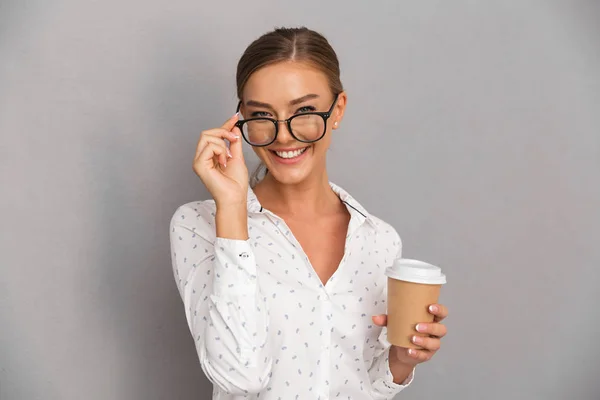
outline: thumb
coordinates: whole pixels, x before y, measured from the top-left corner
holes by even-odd
[[[243,162],[244,158],[242,144],[243,140],[241,130],[237,127],[235,127],[231,132],[238,136],[238,137],[235,141],[231,142],[230,143],[230,150],[231,154],[234,159],[241,159]]]
[[[386,326],[387,324],[387,315],[383,315],[385,314],[381,315],[378,315],[372,316],[372,321],[378,326]]]

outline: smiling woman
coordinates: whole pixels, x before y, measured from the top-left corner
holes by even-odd
[[[412,381],[414,366],[433,357],[446,330],[439,322],[448,314],[444,306],[432,304],[429,310],[435,316],[434,323],[418,323],[425,337],[414,337],[419,351],[389,345],[386,335],[386,284],[385,267],[401,256],[402,244],[394,228],[371,214],[340,187],[328,181],[326,158],[333,131],[339,127],[346,108],[347,96],[342,87],[337,56],[324,36],[305,28],[279,29],[261,36],[248,47],[238,63],[237,80],[239,101],[238,112],[220,127],[201,132],[193,168],[214,198],[179,206],[170,223],[173,269],[203,371],[214,385],[214,399],[308,399],[338,397],[356,400],[391,399]],[[265,178],[250,187],[241,142],[246,141],[269,171]]]
[[[298,52],[292,56],[296,59],[271,64],[256,71],[246,81],[242,94],[240,106],[241,115],[251,117],[247,120],[239,121],[244,137],[253,147],[257,155],[266,166],[273,178],[282,183],[289,184],[299,183],[317,171],[325,172],[326,152],[331,142],[331,130],[338,127],[343,117],[347,95],[343,92],[332,92],[327,75],[309,61],[304,61]],[[291,152],[302,149],[297,158],[285,158],[285,163],[276,152]],[[254,129],[253,123],[258,123],[261,129]],[[261,143],[254,143],[255,138],[265,141]],[[331,119],[338,125],[326,124]]]
[[[239,98],[242,99],[248,82],[253,74],[264,67],[282,62],[296,62],[301,61],[304,67],[312,67],[325,81],[330,93],[336,94],[343,93],[343,86],[340,77],[339,61],[335,52],[324,36],[308,29],[302,28],[300,29],[279,29],[264,35],[250,44],[240,59],[238,64],[236,78]],[[315,93],[307,93],[290,101],[290,108],[320,97]],[[247,98],[244,104],[247,108],[253,106],[267,110],[273,110],[273,105]],[[269,170],[268,166],[261,158],[261,162],[251,178],[252,187],[259,182],[261,169],[265,168],[265,175]],[[318,111],[314,105],[305,105],[300,111]],[[340,121],[335,121],[334,128],[338,127]],[[294,131],[288,122],[288,131]],[[323,123],[323,134],[325,134],[325,123]],[[242,106],[241,100],[238,109]],[[250,117],[250,114],[241,114]],[[251,139],[246,135],[247,140]]]

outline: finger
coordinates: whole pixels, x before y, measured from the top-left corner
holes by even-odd
[[[236,136],[236,140],[235,141],[231,141],[230,145],[230,149],[232,157],[232,158],[237,159],[244,160],[242,142],[241,137],[242,135],[240,129],[236,126],[237,127],[233,128],[231,133],[235,135]]]
[[[221,128],[215,128],[213,129],[206,130],[201,133],[198,141],[196,155],[198,155],[203,149],[205,145],[205,138],[210,137],[218,138],[223,140],[227,139],[231,142],[237,141],[238,137],[236,134]]]
[[[430,360],[433,354],[430,352],[425,350],[409,349],[403,349],[409,357],[419,362],[424,362]]]
[[[207,142],[212,138],[219,140],[223,140],[227,139],[231,142],[234,142],[238,140],[238,136],[234,133],[218,128],[217,129],[213,129],[202,132],[197,145],[196,154],[196,158],[204,148]]]
[[[440,322],[448,316],[448,308],[440,304],[433,304],[429,306],[428,310],[430,314],[434,315],[434,319],[436,322]]]
[[[438,323],[420,323],[416,325],[416,330],[421,333],[426,333],[432,336],[436,336],[436,337],[440,338],[445,336],[447,332],[446,326],[442,324]]]
[[[215,156],[219,163],[225,167],[226,165],[226,153],[223,147],[220,146],[213,143],[208,143],[197,159],[197,163],[194,164],[200,163],[204,167],[210,168],[214,168]]]
[[[231,130],[227,130],[222,128],[212,128],[214,129],[209,129],[202,132],[201,137],[204,136],[211,136],[229,140],[230,141],[236,141],[239,135],[235,133]]]
[[[386,326],[387,324],[387,315],[383,314],[379,315],[372,316],[372,320],[376,326]]]
[[[426,350],[432,351],[434,352],[440,349],[441,345],[441,342],[439,338],[429,337],[425,337],[414,335],[411,339],[412,342]]]
[[[202,139],[202,143],[199,145],[196,157],[197,158],[204,148],[208,143],[212,143],[218,146],[220,146],[224,149],[227,156],[227,157],[231,158],[231,154],[224,140],[220,138],[212,136],[206,136]]]
[[[239,119],[239,113],[236,112],[235,114],[226,121],[225,122],[222,126],[222,129],[224,129],[228,131],[231,131],[235,125],[235,124]]]

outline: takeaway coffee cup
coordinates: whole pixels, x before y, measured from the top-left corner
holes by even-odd
[[[416,349],[421,348],[410,341],[413,335],[427,336],[429,335],[416,332],[416,323],[433,321],[433,315],[428,312],[428,306],[438,302],[441,286],[446,283],[446,277],[439,267],[418,260],[404,259],[396,259],[394,264],[386,269],[386,274],[388,278],[388,300],[387,338],[390,343],[397,346]]]

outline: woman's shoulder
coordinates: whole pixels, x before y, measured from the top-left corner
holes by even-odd
[[[381,243],[391,243],[400,247],[402,246],[401,238],[396,229],[389,223],[371,213],[355,198],[347,191],[340,186],[332,182],[330,182],[331,187],[345,204],[363,216],[367,221],[370,228],[378,239],[382,239]]]
[[[393,237],[397,237],[399,241],[399,236],[395,228],[390,224],[369,212],[363,205],[346,190],[333,182],[329,182],[332,188],[344,203],[366,218],[377,234],[389,235]]]
[[[402,246],[402,241],[400,236],[397,230],[391,224],[376,216],[372,214],[369,214],[369,217],[375,229],[378,236],[382,236],[390,242],[400,247]]]
[[[189,202],[179,206],[174,212],[171,218],[170,224],[173,232],[173,228],[178,227],[193,231],[201,231],[214,232],[216,210],[216,206],[213,199]]]

